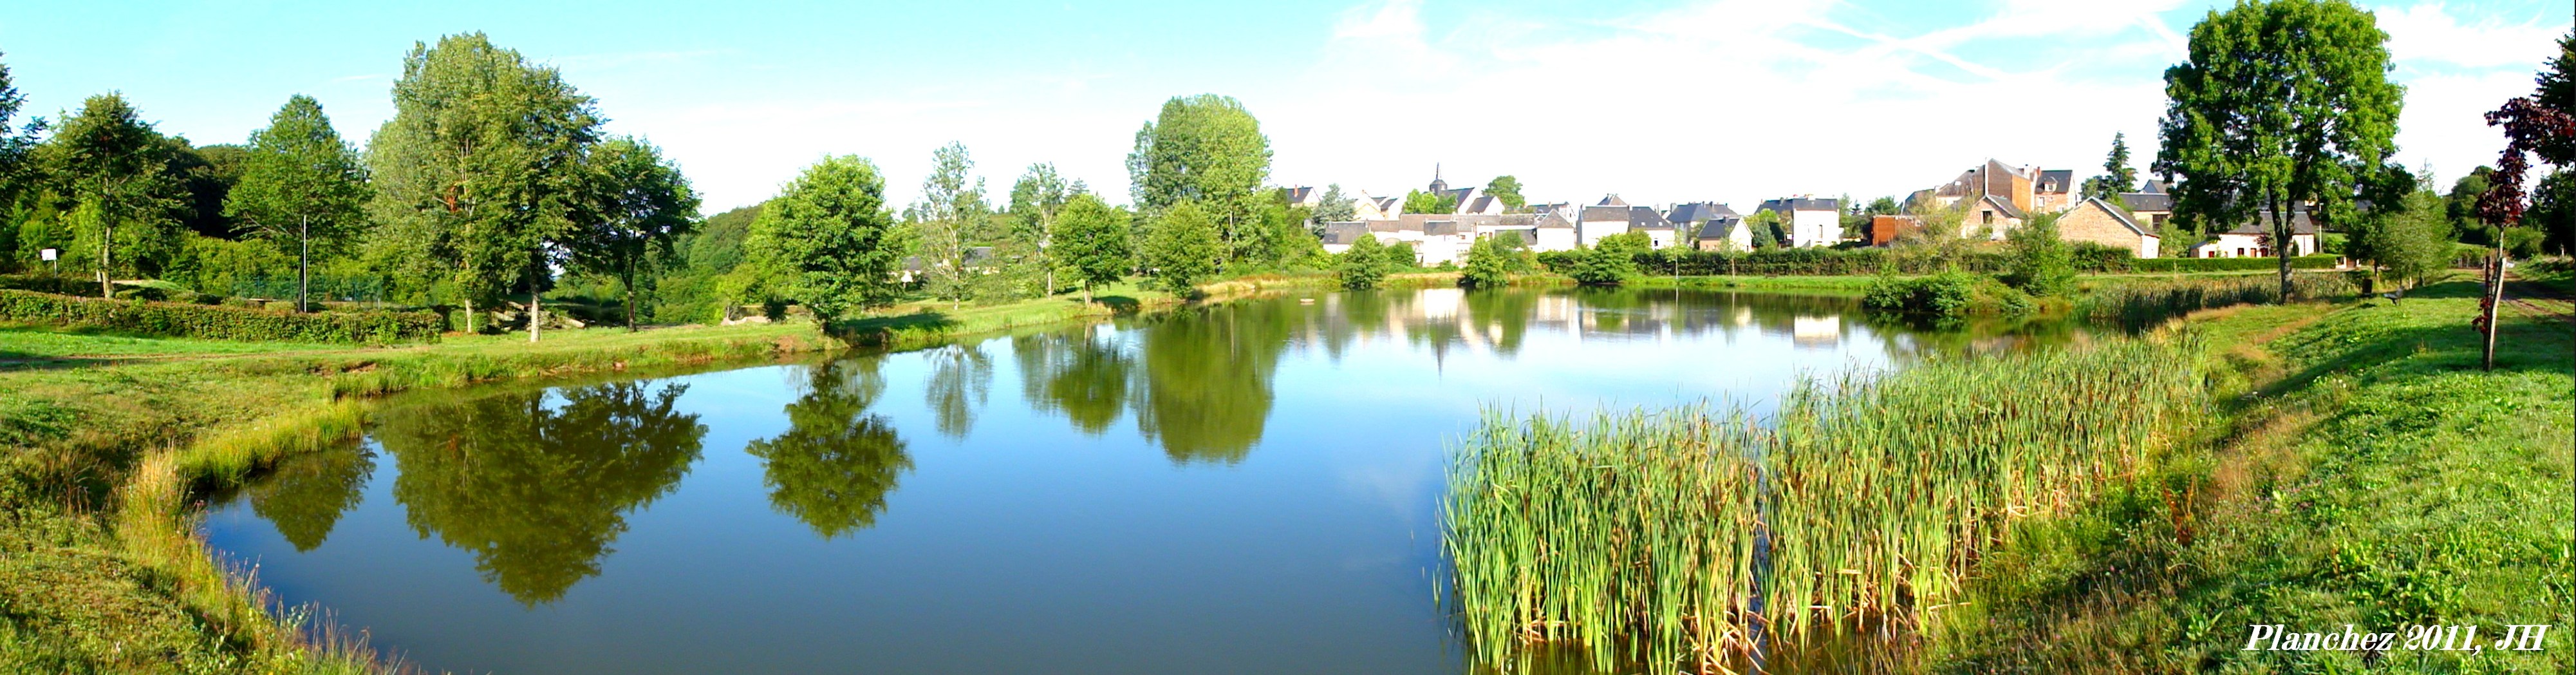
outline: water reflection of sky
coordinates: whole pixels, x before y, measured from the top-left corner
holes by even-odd
[[[210,514],[206,531],[218,550],[259,564],[260,577],[289,602],[317,602],[430,668],[506,672],[1455,672],[1459,665],[1434,598],[1443,449],[1492,404],[1577,411],[1730,397],[1763,407],[1799,374],[1882,365],[1927,350],[1989,346],[2008,337],[1920,334],[1853,316],[1849,299],[1578,291],[1468,294],[1439,290],[1248,301],[1158,317],[810,366],[761,367],[634,383],[424,397],[382,412],[362,449],[294,461]]]

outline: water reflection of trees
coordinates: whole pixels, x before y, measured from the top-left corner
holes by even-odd
[[[1266,302],[1222,305],[1163,317],[1141,333],[1142,369],[1136,374],[1142,385],[1129,388],[1141,433],[1156,440],[1175,462],[1210,461],[1238,463],[1260,437],[1273,402],[1272,377],[1294,329],[1289,320],[1302,312],[1287,303]]]
[[[954,344],[931,350],[926,357],[931,367],[925,394],[928,404],[934,412],[938,429],[942,435],[961,440],[970,432],[976,414],[986,401],[993,369],[991,359],[976,345]]]
[[[903,443],[891,423],[882,416],[866,412],[886,388],[880,369],[883,357],[871,356],[816,365],[808,371],[809,380],[802,396],[784,408],[790,427],[776,437],[751,442],[745,451],[765,462],[764,478],[773,507],[800,520],[827,539],[872,526],[902,474],[913,466]]]
[[[384,416],[376,437],[403,467],[392,490],[415,533],[473,553],[483,577],[525,604],[552,602],[581,580],[599,573],[599,561],[626,527],[625,514],[671,491],[698,455],[705,428],[694,414],[678,414],[673,406],[687,386],[673,383],[654,390],[647,381],[560,389],[561,404],[549,406],[547,392],[499,394],[450,404],[406,408]]]
[[[1509,360],[1521,356],[1533,331],[1588,335],[1733,339],[1740,334],[1782,339],[1803,348],[1828,348],[1856,341],[1874,341],[1899,362],[1931,355],[2061,342],[2082,334],[2079,326],[2053,321],[1981,321],[1943,328],[1920,327],[1866,315],[1850,297],[1693,290],[1579,289],[1342,293],[1301,300],[1241,301],[1143,320],[1124,333],[1134,339],[1106,339],[1101,328],[1013,337],[1023,399],[1036,411],[1064,415],[1085,433],[1100,434],[1131,408],[1141,432],[1156,441],[1175,462],[1238,462],[1259,440],[1273,403],[1272,380],[1280,359],[1291,346],[1304,343],[1336,361],[1360,343],[1394,339],[1445,361],[1455,350],[1490,353]],[[934,410],[968,401],[990,369],[975,352],[948,351],[931,355]],[[942,430],[948,432],[952,413],[942,411]]]
[[[324,451],[299,455],[280,462],[266,477],[246,489],[253,512],[272,523],[285,539],[300,552],[313,550],[325,540],[341,516],[361,503],[364,485],[375,469],[374,452],[362,446],[330,448]]]

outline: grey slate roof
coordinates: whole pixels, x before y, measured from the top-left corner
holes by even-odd
[[[1724,218],[1738,218],[1742,216],[1724,204],[1707,202],[1680,204],[1666,216],[1667,220],[1677,224],[1696,224]]]
[[[2227,234],[2254,235],[2269,234],[2272,217],[2268,212],[2258,212],[2257,217],[2225,232]],[[2317,228],[2307,212],[2303,209],[2291,213],[2291,225],[2293,235],[2304,234],[2312,235],[2317,233]]]
[[[1629,213],[1630,207],[1623,205],[1605,205],[1601,206],[1589,206],[1582,209],[1579,217],[1581,222],[1624,222],[1630,219]]]
[[[1360,236],[1369,232],[1370,228],[1367,223],[1355,221],[1327,222],[1322,239],[1324,244],[1345,245],[1355,243]]]
[[[1611,194],[1606,196],[1601,200],[1595,206],[1625,206],[1629,205],[1616,194]]]
[[[2019,219],[2024,217],[2023,213],[2007,200],[1990,194],[1980,200],[1996,207],[1997,211],[2007,217]]]
[[[1712,240],[1728,238],[1736,227],[1740,226],[1742,219],[1738,217],[1727,217],[1708,220],[1699,226],[1696,237],[1702,240]]]
[[[1674,224],[1653,208],[1642,206],[1633,206],[1629,209],[1628,222],[1631,229],[1659,229],[1666,230],[1673,229]]]
[[[1836,199],[1802,198],[1785,198],[1764,201],[1758,210],[1779,212],[1810,211],[1822,210],[1840,212],[1840,201]]]
[[[2122,202],[2128,206],[2130,210],[2144,212],[2169,212],[2173,211],[2174,201],[2172,195],[2160,192],[2137,192],[2120,194]]]
[[[2035,188],[2037,192],[2044,193],[2059,194],[2071,192],[2073,188],[2073,170],[2043,170]]]

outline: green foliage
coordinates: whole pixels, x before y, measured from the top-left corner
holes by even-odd
[[[1468,288],[1500,288],[1508,285],[1512,274],[1529,270],[1536,265],[1516,235],[1498,234],[1477,239],[1471,246],[1466,257],[1466,265],[1459,281],[1460,286]]]
[[[2121,193],[2134,189],[2140,185],[2139,177],[2132,165],[2131,152],[2125,141],[2125,132],[2117,133],[2104,165],[2104,174],[2088,179],[2082,187],[2081,196],[2088,198],[2100,198],[2116,201]]]
[[[1104,203],[1096,196],[1086,192],[1073,196],[1063,207],[1054,245],[1054,254],[1064,263],[1084,289],[1086,302],[1096,286],[1117,281],[1135,266],[1128,227],[1129,215]]]
[[[1951,319],[1967,316],[1974,307],[1974,297],[1979,280],[1976,275],[1956,270],[1948,270],[1933,275],[1911,278],[1883,275],[1872,282],[1865,292],[1862,306],[1873,311],[1929,317],[1937,319]]]
[[[1623,234],[1603,238],[1600,246],[1576,251],[1572,261],[1572,269],[1565,272],[1582,285],[1616,285],[1624,283],[1627,277],[1635,275],[1638,269],[1636,253],[1627,246],[1614,243]]]
[[[93,328],[145,335],[212,339],[320,343],[381,343],[436,340],[445,323],[438,315],[419,312],[327,312],[311,314],[293,314],[225,306],[113,300],[65,296],[0,289],[0,321]]]
[[[811,166],[761,209],[744,242],[745,249],[757,263],[752,266],[773,283],[775,292],[801,303],[829,330],[832,322],[851,317],[864,310],[893,304],[899,286],[895,276],[904,247],[902,235],[884,201],[884,183],[873,163],[855,156],[836,156]]]
[[[1319,199],[1311,218],[1319,232],[1321,223],[1338,222],[1348,222],[1356,219],[1354,198],[1345,195],[1338,184],[1331,184]]]
[[[1403,212],[1409,214],[1447,214],[1454,213],[1458,206],[1456,201],[1444,195],[1415,190],[1408,193],[1402,207]]]
[[[1218,261],[1223,257],[1224,246],[1210,211],[1195,202],[1182,202],[1167,209],[1149,229],[1143,248],[1143,262],[1154,279],[1154,285],[1167,292],[1185,297],[1196,293],[1196,285],[1211,278],[1218,270]]]
[[[2346,256],[2374,265],[2382,276],[2393,282],[2417,282],[2447,266],[2451,246],[2449,225],[2445,220],[2440,198],[2429,190],[2407,194],[2403,200],[2377,209],[2357,221],[2346,243]]]
[[[1789,225],[1777,211],[1758,210],[1753,214],[1746,216],[1738,227],[1749,228],[1753,245],[1756,250],[1786,248],[1790,242],[1788,229]]]
[[[169,171],[173,147],[118,93],[87,98],[80,112],[69,117],[37,152],[74,204],[64,220],[72,242],[63,250],[64,268],[104,270],[114,277],[157,276],[179,251],[186,231],[179,218],[191,206],[181,177]]]
[[[2036,215],[2009,234],[2007,247],[2010,265],[2001,278],[2007,285],[2035,296],[2050,297],[2066,295],[2073,291],[2076,272],[2071,247],[2060,237],[2056,214]]]
[[[371,137],[367,157],[375,191],[368,210],[378,224],[370,241],[372,259],[411,283],[411,295],[425,298],[432,287],[449,288],[466,304],[489,303],[524,285],[532,290],[550,281],[549,243],[566,243],[586,189],[582,157],[600,133],[593,100],[566,83],[555,68],[531,63],[517,52],[495,46],[483,34],[444,35],[435,45],[415,44],[392,88],[396,114]]]
[[[1044,279],[1038,283],[1040,294],[1052,294],[1059,289],[1054,276],[1064,264],[1054,247],[1061,213],[1067,202],[1075,195],[1088,191],[1079,181],[1067,182],[1051,163],[1031,164],[1013,185],[1009,199],[1008,212],[1009,231],[1006,240],[1022,254],[1013,258],[1021,267],[1034,269]],[[1015,276],[1029,274],[1029,269],[1013,270]]]
[[[906,221],[912,227],[922,286],[932,297],[949,300],[953,305],[971,296],[977,271],[969,268],[968,256],[974,235],[992,215],[985,199],[982,179],[969,176],[973,163],[963,144],[953,142],[934,151],[932,171],[924,180],[921,199],[905,211]]]
[[[1342,288],[1349,290],[1369,290],[1377,288],[1389,271],[1388,248],[1380,244],[1374,235],[1363,234],[1338,259],[1336,269]]]
[[[2160,127],[2163,142],[2156,169],[2182,177],[2175,189],[2176,216],[2198,223],[2244,223],[2259,210],[2273,215],[2273,240],[2290,240],[2290,208],[2314,200],[2319,219],[2330,221],[2349,214],[2352,195],[2379,172],[2390,153],[2404,89],[2388,81],[2391,59],[2373,15],[2342,0],[2276,0],[2268,2],[2242,2],[2223,12],[2213,11],[2190,32],[2188,61],[2165,72],[2169,105]],[[2290,292],[2290,269],[2286,259],[2276,264],[2283,292]]]
[[[1503,175],[1492,179],[1484,188],[1485,193],[1497,199],[1511,212],[1520,212],[1526,208],[1526,200],[1522,193],[1522,187],[1517,178],[1511,175]]]
[[[638,286],[652,280],[647,271],[677,255],[677,239],[696,230],[700,199],[674,164],[664,159],[656,147],[632,137],[619,137],[603,143],[586,155],[588,216],[577,221],[581,227],[568,242],[572,262],[578,269],[619,279],[625,303],[625,321],[630,330],[635,328]]]
[[[757,270],[746,268],[736,273],[745,257],[743,244],[760,209],[759,205],[738,208],[706,218],[691,231],[674,239],[673,256],[657,269],[659,276],[652,281],[654,309],[647,315],[662,322],[716,322],[724,317],[725,308],[744,301],[762,299],[741,286],[761,280]]]
[[[2098,322],[2113,323],[2134,330],[2146,329],[2195,311],[2248,304],[2278,304],[2283,296],[2274,280],[2255,277],[2230,277],[2215,279],[2194,279],[2121,284],[2100,289],[2084,298],[2076,312]],[[2328,298],[2350,295],[2355,291],[2350,281],[2341,274],[2298,274],[2292,278],[2297,287],[2293,297]]]
[[[1256,119],[1234,98],[1212,94],[1170,98],[1164,105],[1157,119],[1144,125],[1136,135],[1134,151],[1127,157],[1135,207],[1148,217],[1157,217],[1184,202],[1197,202],[1206,220],[1217,228],[1226,262],[1234,260],[1251,240],[1255,194],[1268,179],[1272,153]]]
[[[362,209],[368,194],[365,170],[355,148],[338,136],[317,100],[296,94],[271,119],[269,126],[251,134],[239,181],[228,189],[222,212],[250,232],[296,253],[299,274],[310,273],[310,255],[305,251],[318,243],[324,256],[334,255],[367,225]]]
[[[2532,207],[2525,214],[2524,225],[2543,233],[2542,250],[2565,256],[2576,251],[2576,170],[2561,169],[2552,173],[2538,184],[2532,192]]]

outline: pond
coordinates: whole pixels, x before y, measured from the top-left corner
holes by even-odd
[[[1446,448],[1490,406],[1575,411],[1729,398],[1763,408],[1802,375],[1893,366],[1932,354],[2021,348],[2086,338],[2080,330],[2049,324],[1920,331],[1864,317],[1851,298],[1688,291],[1437,289],[1263,297],[1093,325],[973,340],[924,350],[648,379],[420,394],[387,403],[352,447],[297,458],[212,505],[203,529],[220,555],[251,566],[283,602],[317,604],[381,648],[436,671],[520,673],[888,672],[893,673],[1448,673],[1468,670],[1439,594],[1438,511]]]

